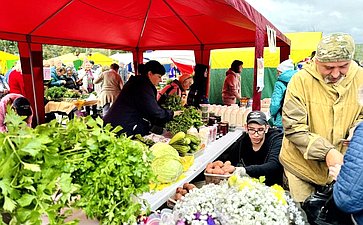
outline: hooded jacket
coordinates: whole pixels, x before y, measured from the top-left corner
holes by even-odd
[[[358,224],[363,224],[363,157],[363,123],[360,123],[355,130],[354,135],[349,145],[349,147],[344,158],[344,164],[341,168],[339,175],[333,189],[334,200],[338,207],[342,210],[348,213],[352,213],[354,217]]]
[[[277,127],[282,127],[282,117],[280,108],[281,108],[283,103],[282,101],[284,97],[286,88],[288,87],[283,82],[288,83],[292,77],[297,71],[298,70],[288,70],[282,73],[281,73],[276,82],[274,88],[271,98],[270,110],[270,114],[273,122],[273,125]]]
[[[341,139],[346,138],[350,129],[363,119],[363,115],[362,106],[360,106],[357,100],[358,89],[363,83],[363,68],[359,67],[354,61],[352,61],[345,78],[338,83],[332,84],[325,83],[323,77],[317,71],[316,64],[312,63],[294,75],[289,83],[282,112],[284,130],[285,132],[280,157],[280,161],[286,170],[303,180],[319,185],[324,185],[331,182],[328,176],[328,169],[325,160],[326,155],[333,147],[344,154],[347,148],[342,145]]]
[[[234,72],[230,69],[226,72],[226,76],[223,87],[222,94],[223,103],[226,105],[236,104],[236,99],[240,99],[241,98],[240,94],[241,84],[240,80],[240,76],[239,74]]]

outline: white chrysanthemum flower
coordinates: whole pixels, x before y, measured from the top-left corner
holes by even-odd
[[[181,200],[177,202],[174,208],[175,215],[179,215],[179,218],[184,218],[188,223],[197,225],[202,224],[209,224],[205,221],[209,218],[213,218],[218,223],[222,224],[237,225],[241,224],[250,225],[288,225],[292,220],[294,225],[300,225],[305,224],[300,212],[296,207],[291,198],[286,195],[281,187],[269,187],[251,178],[243,177],[245,178],[238,178],[238,182],[230,187],[227,182],[223,182],[219,185],[211,184],[206,185],[199,189],[194,189]]]

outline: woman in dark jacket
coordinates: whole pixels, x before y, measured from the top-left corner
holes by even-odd
[[[196,64],[194,70],[195,72],[193,78],[193,83],[190,87],[190,89],[187,100],[187,105],[190,106],[194,106],[198,108],[200,108],[200,104],[209,103],[208,99],[206,96],[207,79],[208,73],[208,66],[201,64]]]
[[[125,85],[116,100],[113,104],[104,118],[105,124],[110,123],[113,127],[120,125],[124,129],[120,132],[124,132],[128,135],[140,134],[144,135],[148,134],[153,124],[159,125],[170,121],[173,117],[174,113],[172,111],[161,108],[158,104],[156,99],[157,91],[155,87],[161,80],[161,78],[165,73],[165,69],[158,61],[151,60],[145,64],[144,68],[140,72],[141,76],[132,76]]]

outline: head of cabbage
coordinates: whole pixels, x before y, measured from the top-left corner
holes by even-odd
[[[151,166],[154,173],[157,177],[157,180],[161,183],[168,183],[176,181],[183,171],[183,167],[178,157],[165,155],[154,159]]]
[[[154,144],[150,149],[155,157],[156,158],[161,157],[166,155],[167,156],[174,156],[178,158],[179,156],[177,150],[170,145],[166,143],[160,142],[158,142]]]

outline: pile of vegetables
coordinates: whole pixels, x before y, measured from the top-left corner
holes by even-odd
[[[18,116],[9,108],[5,120],[8,131],[7,133],[0,133],[0,189],[1,193],[0,198],[0,212],[4,213],[11,224],[41,224],[40,218],[43,213],[48,216],[50,224],[64,224],[64,217],[59,214],[61,208],[69,204],[68,200],[70,196],[76,189],[76,185],[72,183],[71,173],[66,170],[68,163],[67,156],[59,151],[60,142],[55,142],[52,136],[57,129],[55,124],[47,126],[47,130],[40,128],[34,130],[26,126],[22,118]],[[56,201],[54,201],[56,193],[62,196]],[[2,220],[0,213],[0,224]]]
[[[175,194],[172,198],[173,200],[177,201],[179,200],[193,189],[197,187],[193,184],[188,183],[184,183],[183,187],[179,187],[176,189],[176,193]]]
[[[226,161],[224,164],[223,162],[218,160],[219,161],[211,162],[213,163],[208,163],[207,167],[205,172],[209,174],[230,175],[235,171],[235,167],[231,165],[231,163],[230,161]]]
[[[76,90],[74,90],[68,89],[62,86],[58,87],[56,86],[48,88],[45,92],[45,97],[49,100],[55,100],[63,98],[76,98],[80,97],[80,93]]]
[[[172,120],[167,123],[166,124],[166,129],[172,133],[174,135],[179,132],[181,131],[185,133],[192,127],[194,127],[198,128],[203,125],[201,114],[201,111],[197,109],[194,107],[188,107],[183,109],[183,112],[179,115],[175,116]]]
[[[158,182],[163,183],[168,183],[176,181],[183,172],[183,166],[180,159],[178,152],[174,148],[168,144],[161,142],[157,142],[159,143],[154,144],[150,149],[154,157],[155,157],[152,163],[152,169],[157,178]]]
[[[54,121],[39,126],[34,129],[27,128],[21,117],[10,111],[5,118],[9,133],[0,133],[0,171],[1,175],[0,186],[0,211],[9,214],[11,219],[10,224],[41,224],[40,218],[43,214],[47,215],[51,224],[71,224],[76,222],[65,223],[64,218],[68,214],[60,215],[60,209],[67,207],[82,208],[90,219],[98,219],[101,224],[130,224],[135,222],[137,217],[141,212],[141,204],[134,198],[145,192],[149,191],[149,185],[155,178],[151,169],[152,156],[150,151],[142,144],[130,139],[125,136],[117,137],[117,133],[121,128],[113,128],[109,125],[104,126],[103,121],[99,118],[95,120],[90,117],[76,118],[63,126]],[[76,201],[70,202],[75,196],[79,196]]]
[[[182,110],[183,109],[182,104],[181,97],[176,94],[171,94],[173,95],[168,95],[166,99],[164,104],[160,105],[164,108],[167,109],[174,111]]]
[[[169,143],[169,145],[170,145],[177,150],[180,156],[184,156],[188,153],[191,154],[199,150],[200,150],[201,139],[198,137],[194,135],[189,134],[185,134],[185,133],[181,131],[179,132],[173,136]]]

